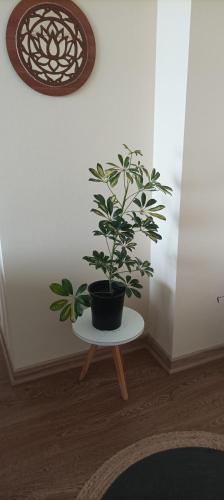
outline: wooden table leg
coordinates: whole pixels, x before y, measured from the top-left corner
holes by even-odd
[[[97,348],[97,346],[95,345],[91,345],[88,352],[83,366],[79,377],[79,381],[82,381],[85,377],[87,373],[92,360],[94,356],[95,352]]]
[[[124,400],[128,400],[128,393],[126,383],[123,366],[120,349],[119,348],[118,346],[114,346],[112,349],[113,357],[116,369],[118,380],[121,392],[121,395]]]

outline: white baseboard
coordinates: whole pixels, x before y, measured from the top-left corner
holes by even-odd
[[[55,359],[38,363],[38,364],[28,366],[24,368],[14,369],[10,357],[6,343],[1,332],[0,333],[0,340],[2,347],[4,356],[8,370],[10,380],[12,385],[16,385],[34,380],[54,374],[82,366],[87,352],[88,348],[84,351]],[[124,344],[121,350],[125,353],[132,352],[139,349],[146,348],[145,338],[144,336],[128,344]],[[96,352],[93,362],[97,362],[104,359],[110,358],[112,355],[110,348],[101,348],[99,347]]]
[[[146,344],[149,351],[152,355],[169,374],[175,373],[201,365],[220,359],[224,358],[224,345],[217,346],[202,350],[192,353],[171,359],[169,357],[165,351],[152,337],[153,336],[148,335],[147,337]]]

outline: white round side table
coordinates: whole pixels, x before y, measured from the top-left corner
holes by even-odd
[[[123,313],[122,324],[118,329],[110,331],[101,331],[92,326],[91,312],[90,308],[85,311],[82,317],[79,317],[76,322],[72,324],[74,334],[82,340],[91,345],[88,352],[78,380],[83,380],[87,373],[96,350],[98,346],[112,347],[112,352],[117,374],[118,381],[121,391],[121,395],[124,400],[128,400],[128,394],[124,371],[121,354],[119,346],[134,340],[142,334],[144,329],[144,321],[141,315],[131,308],[124,307]]]

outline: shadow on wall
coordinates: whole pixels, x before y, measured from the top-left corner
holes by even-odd
[[[153,292],[153,296],[151,299],[150,309],[149,326],[149,331],[153,338],[158,344],[163,346],[163,348],[171,359],[172,356],[173,340],[173,322],[174,306],[173,302],[174,298],[172,290],[167,285],[167,284],[159,280],[155,280],[154,285]]]
[[[143,285],[143,289],[140,290],[141,294],[141,298],[140,299],[133,297],[129,298],[125,297],[125,306],[132,308],[138,312],[143,316],[145,324],[144,332],[148,334],[149,328],[149,279],[145,277],[145,278],[140,280],[142,285]]]

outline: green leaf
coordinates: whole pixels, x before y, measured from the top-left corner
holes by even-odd
[[[74,322],[76,318],[75,312],[74,301],[71,305],[70,318],[71,322]]]
[[[155,168],[153,168],[151,174],[151,178],[153,178],[156,172]]]
[[[50,305],[50,310],[53,311],[57,311],[61,309],[67,304],[68,300],[64,299],[61,299],[63,300],[59,300],[54,302]]]
[[[100,221],[99,224],[99,228],[104,234],[108,232],[108,222],[104,220],[102,221]]]
[[[128,150],[130,154],[132,152],[130,148],[125,144],[123,144],[124,148]]]
[[[150,214],[154,217],[158,218],[162,220],[166,221],[166,217],[164,215],[152,212],[154,213]],[[151,213],[150,210],[149,213]]]
[[[142,152],[140,151],[142,150],[135,150],[134,153],[137,157],[137,155],[143,156]]]
[[[151,199],[146,203],[146,207],[148,207],[156,203],[156,200],[155,199]]]
[[[62,310],[60,314],[60,321],[65,321],[69,318],[70,318],[72,310],[71,304],[69,304],[65,306]]]
[[[88,262],[91,262],[92,258],[93,257],[85,256],[84,255],[83,260],[84,260]]]
[[[69,294],[67,290],[63,286],[58,283],[52,283],[50,286],[50,288],[52,291],[54,293],[61,296],[68,296]]]
[[[101,164],[97,163],[97,172],[100,177],[103,177],[104,176],[104,172],[103,168]]]
[[[136,174],[135,175],[135,179],[138,189],[142,189],[143,185],[143,180],[141,176]]]
[[[115,187],[117,184],[120,176],[120,172],[118,173],[117,174],[110,177],[109,180],[111,187]]]
[[[139,199],[135,198],[133,201],[133,203],[135,203],[140,209],[142,205],[141,204],[141,203]]]
[[[100,177],[96,170],[92,168],[89,168],[89,170],[92,174],[93,176],[99,179],[100,179]]]
[[[156,233],[152,231],[151,230],[148,234],[148,236],[152,239],[157,242],[157,240],[161,240],[162,238],[162,236],[157,233]]]
[[[145,190],[156,191],[156,190],[153,183],[151,182],[149,182],[145,184],[144,188]]]
[[[73,287],[71,282],[69,281],[71,280],[65,279],[62,280],[62,285],[65,290],[67,290],[68,294],[73,295]]]
[[[94,230],[93,232],[94,236],[103,236],[102,232],[100,231]]]
[[[131,288],[132,293],[138,298],[141,298],[141,295],[139,291],[134,288]]]
[[[133,282],[132,280],[131,285],[135,287],[135,288],[139,288],[140,289],[144,287],[138,282],[139,283],[133,283]]]
[[[118,154],[118,158],[122,166],[123,166],[123,156],[120,154]]]
[[[77,300],[76,302],[75,300],[75,304],[74,306],[76,318],[80,316],[82,316],[83,312],[85,307]]]
[[[130,160],[128,156],[127,156],[124,161],[124,166],[126,169],[129,165]]]
[[[107,168],[105,172],[106,176],[111,176],[109,175],[113,174],[117,173],[117,169],[115,168],[109,168],[108,170]]]
[[[171,187],[162,185],[159,183],[155,183],[155,185],[156,189],[162,191],[163,193],[171,195],[173,190],[172,189]]]
[[[107,201],[107,208],[110,215],[112,215],[113,211],[113,203],[111,197],[109,197]]]
[[[155,207],[152,207],[150,210],[151,212],[163,210],[165,207],[164,205],[159,205]]]
[[[126,297],[131,297],[132,293],[132,290],[130,288],[126,287],[125,292],[125,294],[128,296]]]
[[[95,200],[105,206],[105,201],[104,197],[100,194],[96,194],[98,195],[94,195]]]
[[[171,187],[167,186],[163,186],[163,187],[170,195],[173,191],[173,189]]]
[[[78,301],[86,307],[89,307],[90,305],[90,296],[86,294],[84,295],[80,295],[77,299]]]
[[[84,292],[85,292],[88,286],[87,284],[84,284],[80,285],[76,292],[76,298],[79,294],[80,295]]]
[[[105,217],[105,214],[104,213],[99,211],[100,210],[95,209],[91,209],[91,213],[92,212],[102,217]]]
[[[136,224],[138,225],[136,226],[141,226],[141,221],[140,217],[137,216],[135,212],[132,212],[135,223]]]
[[[120,208],[119,208],[115,210],[113,214],[113,218],[120,217],[122,213],[122,209]]]
[[[146,202],[146,194],[143,192],[141,196],[142,206],[144,206]]]

